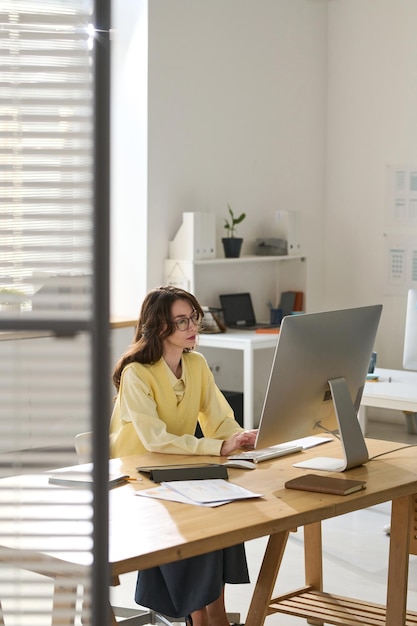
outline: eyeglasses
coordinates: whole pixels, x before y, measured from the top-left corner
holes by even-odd
[[[190,321],[195,326],[199,325],[201,321],[201,315],[196,311],[194,311],[189,318],[185,317],[177,320],[174,320],[174,323],[179,331],[186,331],[189,329]]]

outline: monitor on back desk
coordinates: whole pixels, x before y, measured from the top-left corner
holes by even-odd
[[[268,323],[258,323],[256,320],[251,294],[247,292],[239,293],[223,294],[219,295],[220,302],[226,327],[233,329],[252,330],[264,327],[271,327],[272,325]]]
[[[282,323],[263,406],[255,448],[262,448],[313,435],[338,432],[344,459],[333,459],[325,457],[295,464],[296,466],[331,471],[342,471],[365,463],[368,459],[368,452],[357,417],[382,308],[381,304],[365,307],[285,317]]]
[[[408,292],[405,329],[403,360],[403,367],[406,369],[417,370],[417,289],[410,289]]]

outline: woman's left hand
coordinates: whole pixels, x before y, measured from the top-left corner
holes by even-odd
[[[231,437],[223,442],[221,450],[221,456],[226,456],[230,455],[233,451],[239,448],[243,448],[250,449],[254,447],[257,431],[256,429],[252,430],[246,431],[236,433]]]

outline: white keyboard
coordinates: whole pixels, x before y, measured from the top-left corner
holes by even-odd
[[[256,463],[271,459],[280,457],[299,452],[305,449],[319,445],[333,440],[333,437],[311,436],[306,437],[294,440],[273,446],[257,450],[251,450],[240,453],[234,455],[228,456],[228,460],[248,460]]]
[[[256,450],[252,450],[228,456],[228,460],[248,460],[257,463],[271,459],[280,457],[299,452],[303,450],[302,445],[293,445],[289,446],[284,444],[280,447],[276,446]]]

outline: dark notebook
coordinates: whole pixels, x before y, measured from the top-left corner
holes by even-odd
[[[139,467],[135,468],[141,473],[145,475],[155,482],[182,480],[211,479],[216,478],[228,479],[227,467],[220,464],[184,464],[182,465],[148,466]]]
[[[347,495],[366,488],[366,481],[364,481],[327,476],[311,474],[306,474],[285,482],[285,488],[295,489],[339,495]]]

